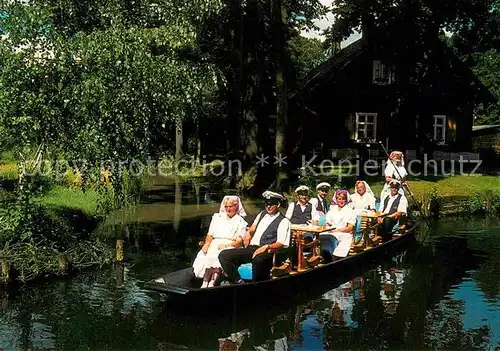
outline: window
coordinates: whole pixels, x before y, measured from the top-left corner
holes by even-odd
[[[434,123],[433,127],[434,135],[433,133],[434,139],[438,145],[442,145],[445,143],[446,129],[446,116],[444,115],[434,115]]]
[[[372,142],[376,141],[377,113],[356,113],[356,123],[355,138],[357,142]]]
[[[373,68],[372,83],[375,84],[381,85],[392,84],[394,81],[394,68],[395,67],[384,64],[380,61],[376,60],[377,61],[373,61]]]

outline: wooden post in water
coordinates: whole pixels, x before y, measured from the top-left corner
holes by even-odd
[[[116,244],[116,256],[115,269],[117,284],[119,287],[123,286],[124,276],[124,267],[122,263],[124,256],[124,243],[123,239],[117,239]]]
[[[121,288],[124,284],[124,265],[120,262],[115,262],[115,269],[117,286]]]
[[[487,214],[491,214],[493,211],[493,194],[491,190],[487,190],[485,193],[485,211]]]
[[[1,273],[2,273],[1,277],[1,281],[5,283],[9,282],[10,276],[10,264],[8,261],[4,260],[2,260],[1,265]]]
[[[69,264],[68,265],[68,260],[66,254],[62,253],[61,253],[58,258],[59,266],[60,270],[65,273],[68,272]]]
[[[122,262],[124,257],[123,239],[117,239],[116,244],[116,262]]]

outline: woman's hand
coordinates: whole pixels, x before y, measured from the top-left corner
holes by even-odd
[[[265,252],[269,249],[269,245],[265,244],[267,245],[264,245],[258,248],[253,254],[252,259],[261,254]]]
[[[205,243],[202,248],[203,249],[201,249],[204,254],[206,255],[207,252],[210,246],[210,244],[209,243]]]

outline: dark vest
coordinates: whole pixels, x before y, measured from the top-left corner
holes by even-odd
[[[396,197],[396,198],[392,204],[388,214],[392,214],[396,212],[398,212],[397,211],[400,201],[402,195],[398,193]],[[385,211],[390,198],[390,195],[384,199],[384,204],[383,211]]]
[[[260,239],[260,246],[267,244],[271,244],[277,241],[277,235],[278,227],[281,222],[281,221],[286,218],[280,213],[278,213],[278,215],[269,225],[265,230],[262,235]],[[257,229],[262,219],[267,212],[263,211],[260,214],[260,215],[259,219],[256,225],[255,231],[257,231]]]
[[[328,201],[326,199],[322,199],[318,196],[315,198],[319,201],[318,202],[316,209],[318,211],[320,211],[326,214],[329,210],[330,205]]]
[[[297,203],[294,203],[294,209],[290,220],[292,224],[306,224],[306,222],[312,219],[312,214],[311,216],[312,208],[312,204],[308,202],[305,209],[302,213],[301,205]]]

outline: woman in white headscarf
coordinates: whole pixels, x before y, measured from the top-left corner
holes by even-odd
[[[332,259],[327,254],[333,255],[335,259],[345,257],[348,255],[351,246],[353,235],[353,231],[356,220],[356,216],[353,209],[348,204],[350,200],[350,196],[347,190],[337,190],[332,199],[332,205],[326,216],[327,225],[335,228],[333,232],[324,232],[319,235],[323,258],[328,262]]]
[[[375,204],[376,200],[373,192],[367,182],[362,180],[358,180],[355,184],[355,192],[350,195],[351,205],[356,212],[358,214],[364,210],[375,210]]]
[[[193,264],[194,273],[199,278],[203,278],[202,288],[213,286],[218,277],[222,272],[221,266],[218,259],[219,254],[222,250],[241,246],[243,242],[243,237],[247,228],[247,222],[242,218],[246,213],[238,196],[225,196],[221,204],[219,212],[213,215],[204,245],[198,254]]]
[[[400,181],[404,185],[406,185],[407,172],[404,166],[404,160],[403,153],[399,151],[393,151],[390,155],[385,168],[384,173],[385,178],[385,182],[380,198],[380,202],[383,203],[384,199],[390,194],[389,183],[394,179]],[[399,191],[403,196],[405,194],[402,186]]]

